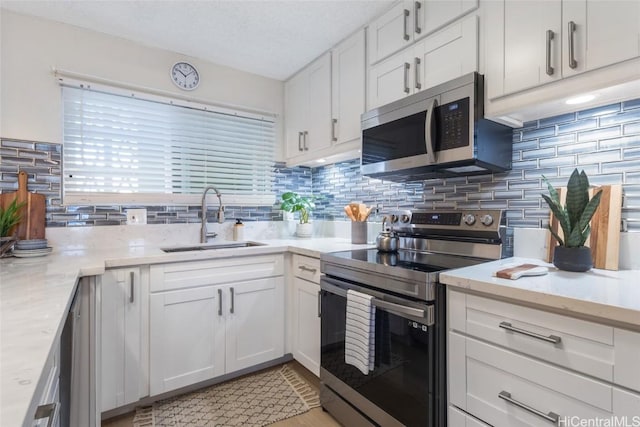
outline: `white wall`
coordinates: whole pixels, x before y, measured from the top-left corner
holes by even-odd
[[[274,113],[282,117],[284,88],[283,82],[222,66],[173,52],[141,45],[124,39],[63,24],[2,10],[0,18],[0,99],[0,137],[62,143],[62,132],[60,87],[51,71],[52,67],[120,82],[185,95],[170,82],[169,69],[175,62],[186,59],[197,67],[201,76],[200,86],[192,94],[197,99],[218,104],[242,106],[255,110]],[[280,122],[278,135],[282,135]]]

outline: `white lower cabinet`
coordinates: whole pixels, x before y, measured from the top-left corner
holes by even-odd
[[[633,356],[637,362],[637,333],[517,305],[449,290],[448,295],[448,368],[449,426],[469,426],[466,414],[496,427],[555,425],[570,425],[571,420],[602,419],[638,415],[640,393],[615,387],[617,382],[638,391],[634,376],[638,368],[632,369],[628,358]],[[623,372],[626,382],[621,382]]]
[[[100,375],[101,411],[106,411],[135,402],[148,394],[146,374],[146,364],[142,355],[142,347],[147,338],[144,334],[142,308],[145,304],[144,298],[149,293],[142,289],[141,268],[124,268],[105,271],[99,283],[101,310],[100,335],[101,339]]]
[[[482,422],[470,416],[464,412],[455,407],[450,405],[448,408],[447,418],[448,426],[451,427],[489,427],[489,425]]]
[[[293,331],[292,348],[293,358],[318,377],[320,372],[320,350],[321,338],[320,334],[321,326],[319,299],[320,287],[319,283],[320,269],[320,260],[304,256],[294,255],[293,260],[293,298],[292,303]]]
[[[171,280],[172,286],[161,283],[152,284],[152,289],[166,289],[172,287],[177,290],[152,293],[150,297],[150,395],[153,396],[276,359],[284,355],[284,282],[282,266],[284,258],[280,255],[255,257],[192,263],[180,263],[151,266],[151,276],[153,280]],[[235,264],[238,280],[234,282],[230,264]],[[185,288],[190,281],[199,284],[195,287]],[[272,273],[274,277],[262,277],[266,271]],[[209,277],[208,284],[203,272]]]

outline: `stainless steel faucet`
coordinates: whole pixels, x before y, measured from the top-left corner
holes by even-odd
[[[201,243],[206,243],[208,237],[213,237],[217,236],[217,233],[207,233],[207,229],[206,225],[207,221],[207,214],[206,197],[209,190],[214,190],[219,200],[219,209],[217,215],[217,222],[221,224],[224,222],[224,206],[222,205],[221,194],[217,188],[213,186],[206,186],[203,192],[202,199],[202,212],[201,235]]]

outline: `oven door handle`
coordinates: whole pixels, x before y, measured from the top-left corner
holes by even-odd
[[[416,318],[424,319],[423,323],[430,327],[434,322],[434,314],[431,306],[427,307],[427,310],[403,305],[386,301],[373,297],[372,301],[372,305],[384,310],[389,311],[402,316],[410,316]],[[336,295],[346,298],[347,296],[347,290],[344,289],[329,283],[329,279],[325,278],[322,278],[321,283],[321,289]],[[369,294],[367,292],[363,292],[361,288],[358,288],[357,291],[365,294]]]

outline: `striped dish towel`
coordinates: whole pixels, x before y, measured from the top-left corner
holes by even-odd
[[[345,362],[358,368],[362,373],[366,375],[374,369],[375,355],[375,307],[372,303],[373,297],[353,290],[347,290],[346,324],[345,345]]]

